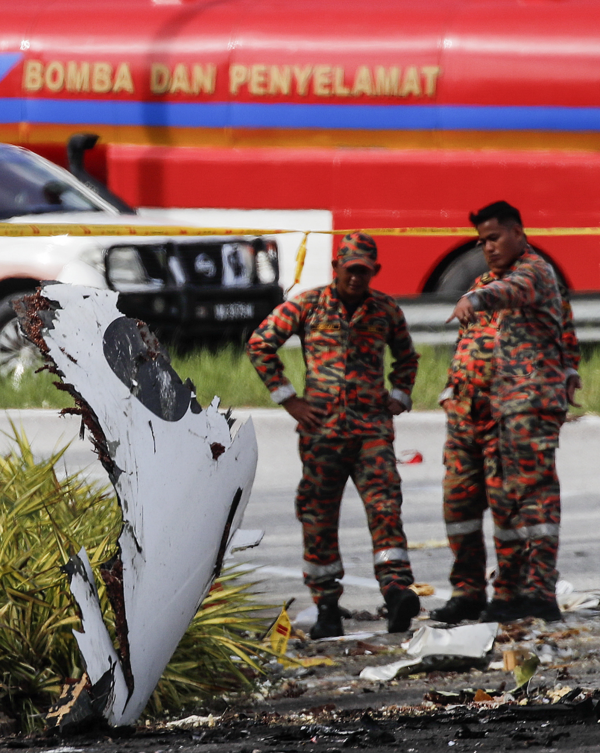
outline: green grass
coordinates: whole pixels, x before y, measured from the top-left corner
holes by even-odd
[[[73,399],[65,392],[57,389],[54,383],[60,380],[45,370],[39,373],[32,369],[13,376],[0,376],[0,409],[58,408],[59,409],[73,405]]]
[[[173,358],[173,366],[182,378],[190,378],[197,388],[199,402],[203,405],[209,403],[215,394],[220,395],[223,407],[274,407],[269,394],[242,350],[230,346],[218,352],[203,351]],[[420,366],[413,396],[415,409],[423,410],[437,408],[437,398],[445,383],[451,351],[447,348],[437,348],[426,346],[419,349],[421,354]],[[304,362],[299,348],[284,348],[279,351],[287,376],[301,395],[304,379]],[[390,356],[386,360],[386,373],[390,371]]]
[[[452,354],[452,348],[444,346],[421,346],[416,348],[420,354],[419,365],[415,385],[412,396],[413,400],[413,408],[417,410],[430,410],[439,408],[438,397],[446,384],[448,369]]]
[[[203,407],[209,404],[215,395],[220,395],[222,407],[240,407],[244,406],[261,407],[273,407],[274,405],[267,390],[259,378],[242,348],[230,345],[218,351],[205,350],[193,352],[183,356],[175,355],[171,363],[182,379],[190,378],[196,387],[198,400]],[[279,351],[288,376],[298,391],[301,392],[304,376],[304,366],[300,348],[284,348]]]
[[[600,346],[589,346],[587,345],[582,348],[582,359],[579,371],[583,384],[583,388],[576,394],[576,400],[583,406],[579,409],[575,408],[571,409],[574,415],[580,415],[587,412],[596,413],[600,413]]]
[[[197,388],[199,402],[205,407],[215,395],[220,395],[222,407],[275,407],[267,391],[241,348],[230,345],[218,351],[202,350],[183,355],[173,355],[173,367],[183,379],[190,378]],[[38,374],[26,371],[18,381],[10,377],[0,378],[0,409],[47,408],[62,408],[71,404],[69,396],[52,385],[58,379],[46,372]],[[446,346],[418,346],[421,357],[413,397],[414,407],[417,411],[438,409],[437,398],[445,384],[448,365],[451,359],[452,349]],[[584,386],[578,395],[582,408],[573,410],[574,416],[587,412],[600,413],[600,346],[585,346],[580,371]],[[304,378],[304,366],[300,348],[283,348],[279,352],[288,376],[301,395]],[[386,373],[389,369],[389,357],[386,364]]]
[[[221,397],[223,407],[274,407],[269,395],[250,363],[243,350],[229,346],[217,352],[201,351],[182,357],[174,356],[173,366],[183,379],[189,377],[196,386],[200,403],[206,405],[216,393]],[[414,410],[438,410],[438,397],[446,382],[448,368],[452,355],[452,347],[422,345],[417,348],[421,356],[413,396]],[[584,386],[577,396],[583,407],[571,409],[574,415],[580,415],[587,412],[600,413],[600,347],[584,347],[580,371]],[[301,395],[304,378],[304,366],[300,348],[283,348],[279,352],[289,378]],[[386,374],[390,369],[389,354],[386,363]]]

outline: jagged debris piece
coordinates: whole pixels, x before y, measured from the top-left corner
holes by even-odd
[[[114,485],[123,516],[118,555],[101,570],[115,611],[119,648],[115,650],[102,617],[94,578],[84,549],[67,565],[73,593],[81,611],[83,632],[75,632],[97,702],[102,698],[102,714],[111,725],[128,725],[139,717],[183,634],[208,591],[241,520],[251,489],[257,462],[257,444],[251,420],[241,424],[218,411],[218,397],[204,410],[198,405],[192,384],[182,384],[156,339],[143,323],[124,317],[117,308],[117,295],[111,291],[60,284],[45,284],[35,296],[27,296],[16,309],[24,332],[35,342],[75,398],[97,452]]]
[[[405,651],[411,658],[397,661],[390,664],[364,668],[359,675],[361,679],[373,681],[388,681],[401,674],[414,673],[420,671],[447,670],[451,671],[487,665],[499,627],[498,623],[481,623],[472,625],[462,625],[452,628],[433,628],[429,626],[422,627],[414,634]]]

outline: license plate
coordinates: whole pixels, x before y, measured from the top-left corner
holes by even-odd
[[[251,319],[254,315],[254,303],[232,302],[234,303],[220,304],[215,304],[214,309],[215,319],[219,321],[223,321],[245,319]]]

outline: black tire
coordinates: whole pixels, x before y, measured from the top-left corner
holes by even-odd
[[[481,249],[475,248],[471,248],[463,253],[452,261],[441,274],[435,286],[435,292],[445,295],[458,297],[468,291],[476,278],[489,270]]]
[[[26,368],[37,366],[40,359],[40,355],[36,347],[26,339],[20,329],[15,311],[12,307],[12,301],[24,295],[31,294],[32,291],[22,291],[10,295],[0,301],[0,374],[5,376],[16,372],[21,373]]]

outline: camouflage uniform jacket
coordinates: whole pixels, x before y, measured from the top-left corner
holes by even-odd
[[[476,321],[460,327],[454,355],[449,370],[446,387],[440,396],[440,402],[450,397],[466,396],[471,397],[477,393],[489,394],[491,386],[493,373],[493,358],[499,311],[479,310]],[[568,291],[565,286],[559,283],[559,289],[562,299],[562,342],[567,376],[577,372],[580,356],[578,341],[575,333]],[[476,279],[469,292],[475,292],[498,278],[490,271]]]
[[[492,392],[494,408],[498,414],[563,412],[567,411],[566,378],[576,367],[580,360],[568,303],[564,301],[552,266],[527,246],[523,253],[504,276],[469,294],[476,311],[498,311],[497,333],[494,344]],[[567,323],[567,333],[563,321]]]
[[[357,434],[380,437],[393,437],[392,416],[387,406],[389,394],[384,385],[384,356],[386,345],[390,347],[393,359],[390,381],[393,389],[390,395],[411,408],[410,397],[416,374],[418,356],[415,351],[401,310],[392,298],[373,289],[348,320],[344,305],[338,297],[335,281],[328,286],[304,292],[295,299],[279,305],[251,336],[247,348],[248,355],[275,402],[282,403],[296,392],[285,376],[282,363],[275,351],[292,335],[297,334],[301,340],[306,368],[304,399],[327,412],[318,431],[320,436],[339,437]]]
[[[492,366],[494,342],[497,331],[497,323],[498,313],[494,311],[478,311],[476,321],[460,327],[454,355],[450,366],[445,390],[440,396],[440,400],[460,396],[473,397],[476,392],[489,394],[492,378]],[[488,272],[476,279],[469,292],[479,290],[497,277],[492,272]]]

